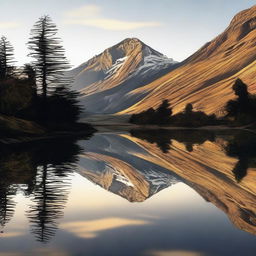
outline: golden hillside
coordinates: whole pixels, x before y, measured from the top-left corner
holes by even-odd
[[[121,114],[128,114],[140,112],[150,107],[157,107],[163,99],[169,99],[173,107],[174,113],[181,112],[187,103],[192,103],[195,109],[204,111],[207,113],[213,113],[222,114],[223,108],[227,101],[235,97],[230,87],[238,77],[248,84],[250,93],[256,93],[256,53],[255,49],[256,45],[256,5],[251,8],[238,13],[233,19],[227,29],[220,35],[210,42],[205,45],[194,54],[184,61],[181,66],[158,79],[129,93],[137,96],[147,92],[147,96],[129,108],[118,113]]]

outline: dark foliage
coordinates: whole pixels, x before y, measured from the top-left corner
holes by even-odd
[[[0,79],[6,79],[12,77],[14,73],[14,65],[13,50],[14,50],[12,46],[5,36],[2,36],[0,40]]]
[[[193,107],[192,104],[187,104],[185,108],[184,112],[182,112],[172,116],[172,110],[168,101],[164,100],[160,106],[155,110],[152,108],[138,114],[133,114],[130,119],[130,122],[136,124],[146,124],[167,125],[187,127],[197,127],[209,125],[213,125],[222,124],[222,122],[217,119],[215,115],[208,115],[203,112],[199,111],[193,111]]]
[[[19,76],[11,77],[13,50],[6,38],[2,37],[0,43],[0,72],[2,72],[2,80],[0,80],[0,114],[16,117],[36,122],[49,129],[59,130],[70,129],[77,121],[82,110],[82,108],[78,103],[79,94],[69,89],[71,83],[71,79],[63,74],[70,67],[65,57],[63,47],[60,45],[61,41],[56,35],[57,29],[55,25],[51,20],[49,16],[42,16],[31,31],[31,37],[28,45],[31,52],[29,55],[35,59],[31,64],[25,64],[23,71]]]
[[[33,66],[32,65],[27,63],[28,64],[25,64],[23,69],[23,73],[27,78],[28,80],[33,82],[36,86],[36,72]],[[36,87],[36,91],[37,93],[37,89]]]
[[[189,127],[197,127],[211,125],[215,125],[220,124],[222,123],[218,120],[214,114],[212,115],[208,115],[201,111],[193,111],[193,105],[191,104],[187,104],[183,112],[177,114],[172,117],[172,122],[171,120],[172,125],[176,126]]]
[[[34,27],[31,31],[31,37],[28,43],[28,48],[32,52],[28,55],[36,60],[32,64],[35,69],[36,73],[35,72],[38,87],[42,92],[43,97],[45,100],[47,96],[55,92],[56,88],[67,84],[71,81],[63,75],[65,71],[70,68],[68,63],[64,54],[65,52],[64,48],[61,45],[61,41],[57,36],[56,38],[57,30],[56,25],[54,24],[49,16],[43,16],[35,23]]]
[[[169,100],[163,100],[161,105],[157,108],[155,112],[154,119],[155,123],[158,124],[162,125],[170,123],[172,112],[172,108],[171,110],[170,103],[167,101]]]
[[[26,79],[11,78],[9,79],[1,80],[0,83],[0,114],[8,115],[13,116],[17,116],[19,112],[21,112],[30,107],[32,107],[33,102],[35,93],[35,84],[32,80]]]
[[[248,102],[249,95],[248,91],[247,86],[241,79],[237,79],[234,84],[232,88],[235,93],[238,97],[238,101],[245,104]]]
[[[28,43],[29,48],[32,52],[28,55],[32,57],[36,60],[32,63],[33,67],[27,65],[25,71],[31,80],[36,80],[37,88],[39,92],[33,104],[35,112],[34,115],[34,120],[46,126],[52,126],[56,127],[65,124],[71,124],[77,122],[82,109],[77,100],[79,94],[68,89],[72,81],[70,78],[64,75],[65,71],[70,68],[68,63],[64,54],[65,53],[64,48],[60,45],[61,41],[57,36],[56,38],[57,30],[56,25],[54,24],[49,16],[43,16],[36,23],[31,31],[31,37]]]
[[[147,110],[138,114],[133,114],[130,119],[131,124],[132,123],[139,124],[152,124],[165,125],[169,124],[171,120],[172,110],[168,101],[169,100],[163,100],[160,106],[155,110],[152,108],[150,108]]]
[[[63,127],[66,125],[70,125],[74,124],[78,120],[79,116],[82,111],[82,109],[78,102],[77,98],[79,93],[73,92],[63,87],[61,88],[57,88],[55,93],[52,95],[47,97],[46,101],[47,105],[43,104],[45,103],[43,96],[37,96],[36,101],[33,103],[35,112],[34,120],[43,125],[47,127],[55,127],[57,130],[57,127]],[[47,116],[45,116],[45,111],[47,112]]]
[[[197,145],[202,144],[206,141],[215,141],[215,133],[211,131],[205,130],[172,130],[160,129],[156,130],[134,129],[130,131],[130,132],[132,136],[145,140],[151,143],[156,143],[157,146],[161,149],[163,153],[168,153],[171,148],[172,140],[175,140],[184,144],[186,148],[187,151],[189,152],[193,151],[193,146],[197,144]]]
[[[191,115],[193,111],[193,105],[190,103],[186,105],[184,113],[187,115]]]
[[[225,107],[226,115],[226,119],[230,120],[232,124],[237,125],[243,125],[252,123],[256,121],[256,100],[255,96],[249,94],[248,91],[247,86],[242,80],[238,79],[237,79],[234,84],[232,88],[234,92],[237,97],[237,99],[228,101]]]
[[[255,167],[256,163],[256,137],[254,134],[242,132],[237,132],[236,134],[229,139],[228,143],[225,147],[225,151],[229,156],[238,158],[238,161],[236,165],[233,170],[234,175],[237,181],[239,182],[245,177],[247,173],[247,169],[250,167]]]

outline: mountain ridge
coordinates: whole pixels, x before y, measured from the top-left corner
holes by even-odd
[[[157,108],[163,99],[169,100],[174,113],[181,112],[188,103],[193,103],[194,110],[222,116],[225,114],[224,106],[230,100],[235,98],[231,87],[238,77],[248,84],[249,93],[256,93],[256,82],[255,75],[256,53],[255,49],[256,41],[256,5],[250,8],[240,12],[232,19],[229,25],[223,32],[186,59],[180,63],[173,61],[136,38],[128,38],[109,48],[72,71],[75,79],[73,88],[81,92],[81,104],[85,106],[88,114],[103,114],[128,115],[140,112],[152,107]]]
[[[95,56],[91,59],[69,72],[69,75],[74,77],[73,89],[80,91],[82,95],[81,100],[82,103],[89,112],[110,113],[114,113],[121,110],[125,107],[129,107],[138,100],[137,96],[134,97],[128,93],[133,90],[141,86],[148,83],[171,70],[178,63],[171,59],[167,58],[166,56],[155,50],[136,38],[128,38],[105,50],[100,54]],[[139,96],[139,98],[144,96],[144,94]]]
[[[254,6],[239,13],[234,17],[225,31],[206,44],[180,64],[177,68],[149,84],[139,88],[134,92],[139,94],[145,91],[150,92],[146,96],[131,107],[120,112],[119,114],[130,114],[140,112],[150,107],[157,107],[163,99],[168,99],[173,107],[173,112],[176,113],[182,111],[187,103],[193,103],[195,110],[204,111],[209,114],[223,115],[223,108],[227,101],[235,97],[232,90],[232,85],[238,77],[248,84],[250,93],[256,93],[255,78],[254,71],[255,73],[256,55],[255,49],[256,39],[256,4]]]

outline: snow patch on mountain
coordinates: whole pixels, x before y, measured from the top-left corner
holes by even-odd
[[[164,55],[159,54],[157,55],[148,48],[145,48],[148,50],[144,50],[144,54],[146,52],[145,56],[143,59],[142,65],[139,66],[134,72],[130,73],[129,79],[136,76],[145,77],[149,74],[154,74],[163,69],[165,69],[169,67],[174,64],[179,63],[170,58],[169,58]],[[124,65],[129,56],[125,56],[125,57],[117,59],[115,63],[106,71],[105,72],[106,78],[105,76],[104,81],[112,76],[118,76],[120,68]]]
[[[127,60],[129,56],[125,56],[125,57],[117,59],[115,63],[113,64],[111,68],[106,71],[105,72],[106,77],[103,79],[107,79],[113,75],[118,76],[119,74],[118,70],[124,65],[126,60]]]
[[[133,73],[133,77],[135,75],[145,76],[150,73],[152,74],[152,72],[156,73],[158,71],[167,68],[171,65],[178,63],[172,59],[165,56],[164,55],[160,56],[153,54],[151,54],[144,57],[143,64]]]

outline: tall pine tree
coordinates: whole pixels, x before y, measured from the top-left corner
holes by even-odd
[[[11,44],[7,39],[5,36],[2,36],[0,40],[0,77],[1,79],[5,79],[12,76],[14,73],[14,55],[13,53],[14,49]]]
[[[50,17],[46,15],[40,18],[35,24],[31,31],[31,37],[28,43],[28,47],[31,52],[30,52],[29,56],[35,59],[32,63],[35,70],[35,72],[37,87],[40,91],[42,96],[42,102],[43,108],[39,111],[41,114],[41,118],[43,122],[54,123],[68,123],[77,121],[78,117],[81,112],[81,108],[77,103],[76,94],[69,89],[72,79],[64,74],[70,67],[70,66],[65,56],[65,51],[61,44],[61,40],[56,36],[57,32],[56,26],[52,21]],[[62,113],[63,109],[60,108],[65,104],[66,111],[66,115]]]
[[[65,71],[69,69],[70,66],[65,56],[65,51],[61,44],[61,39],[56,36],[58,30],[56,26],[48,15],[47,15],[40,18],[35,24],[31,31],[31,36],[28,43],[28,47],[31,51],[28,56],[34,58],[32,65],[34,66],[36,73],[36,78],[38,85],[42,92],[43,98],[46,99],[48,95],[52,95],[57,87],[61,87],[71,82],[70,79],[64,76]]]

